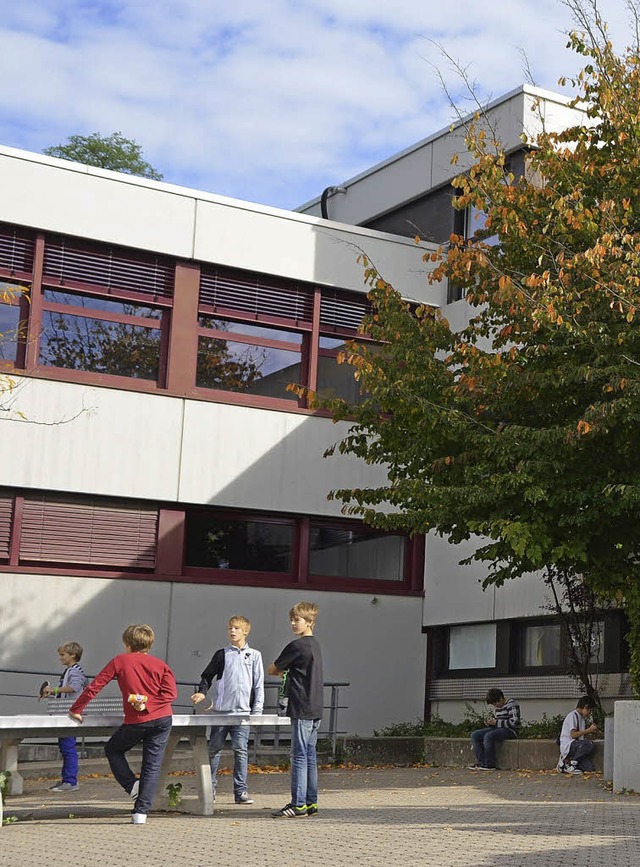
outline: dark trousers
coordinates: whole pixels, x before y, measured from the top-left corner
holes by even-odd
[[[506,728],[488,727],[472,732],[470,737],[476,758],[477,763],[485,767],[492,768],[496,768],[496,745],[507,739],[511,739],[516,737],[515,732]]]
[[[568,754],[565,758],[565,763],[567,764],[572,761],[576,761],[578,769],[585,771],[593,771],[594,767],[593,763],[589,757],[594,748],[594,743],[590,740],[586,738],[577,738],[572,741]]]
[[[142,762],[139,783],[139,789],[133,812],[146,814],[150,811],[157,786],[163,755],[171,731],[172,717],[169,716],[137,724],[122,725],[112,736],[105,746],[105,751],[115,780],[129,793],[137,779],[127,761],[125,754],[133,747],[142,743]]]

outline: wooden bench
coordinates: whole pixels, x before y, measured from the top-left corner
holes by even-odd
[[[181,809],[201,815],[213,815],[213,797],[207,738],[207,729],[214,725],[235,725],[277,728],[290,725],[290,719],[272,714],[257,715],[212,713],[173,714],[172,731],[164,755],[158,787],[158,794],[166,799],[165,793],[166,779],[171,767],[174,750],[180,740],[187,738],[191,745],[195,769],[197,794],[196,798],[182,798]],[[66,714],[44,714],[0,716],[0,769],[11,772],[8,794],[22,794],[24,781],[18,767],[18,746],[22,740],[31,738],[88,737],[110,736],[123,722],[122,705],[119,701],[119,712],[86,712],[82,723],[75,722]]]

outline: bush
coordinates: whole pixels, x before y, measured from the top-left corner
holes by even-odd
[[[403,722],[395,723],[374,731],[374,736],[389,737],[468,737],[474,730],[485,727],[488,713],[480,713],[471,705],[467,704],[463,721],[458,723],[446,722],[435,714],[428,722],[418,719],[415,723]],[[538,721],[523,722],[519,734],[519,738],[536,739],[556,739],[559,735],[565,715],[561,714],[550,717],[543,713],[542,719]]]

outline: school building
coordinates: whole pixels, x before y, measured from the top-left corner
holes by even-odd
[[[442,306],[451,322],[463,325],[469,309],[450,286],[427,284],[422,254],[477,218],[453,211],[451,179],[466,165],[462,124],[434,135],[351,180],[340,181],[294,213],[2,147],[0,151],[0,333],[0,370],[15,383],[0,402],[0,688],[6,713],[34,710],[28,693],[43,671],[57,672],[57,645],[75,639],[85,646],[84,667],[92,675],[120,648],[120,634],[129,622],[149,622],[156,631],[155,653],[167,659],[182,683],[181,704],[215,649],[226,643],[226,620],[240,612],[254,623],[249,642],[270,662],[291,636],[286,612],[293,602],[309,598],[321,606],[316,633],[324,648],[326,681],[348,681],[339,728],[364,735],[386,724],[420,718],[427,707],[447,718],[457,718],[493,684],[521,699],[526,718],[561,711],[579,691],[566,672],[566,637],[561,624],[547,614],[543,584],[535,575],[483,593],[479,568],[458,565],[467,552],[435,537],[424,539],[376,531],[341,515],[339,505],[326,497],[333,488],[381,483],[384,471],[343,456],[323,455],[349,428],[308,407],[288,386],[292,382],[357,399],[357,386],[347,365],[337,365],[337,355],[368,309],[359,255],[364,254],[407,299]],[[573,112],[560,96],[523,87],[492,103],[487,115],[506,145],[515,172],[525,170],[522,130],[569,123]],[[612,698],[628,694],[620,614],[605,615],[594,655],[602,695]]]

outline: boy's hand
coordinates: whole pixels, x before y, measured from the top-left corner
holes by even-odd
[[[83,723],[83,718],[81,714],[68,711],[68,716],[75,721],[79,723]]]
[[[487,718],[487,724],[490,726],[495,726],[497,722],[495,718],[494,717],[491,717]]]
[[[585,731],[585,733],[596,733],[599,731],[598,727],[594,722],[592,725],[588,727]]]
[[[198,704],[204,700],[206,695],[200,692],[197,692],[191,695],[191,699],[194,704]]]

